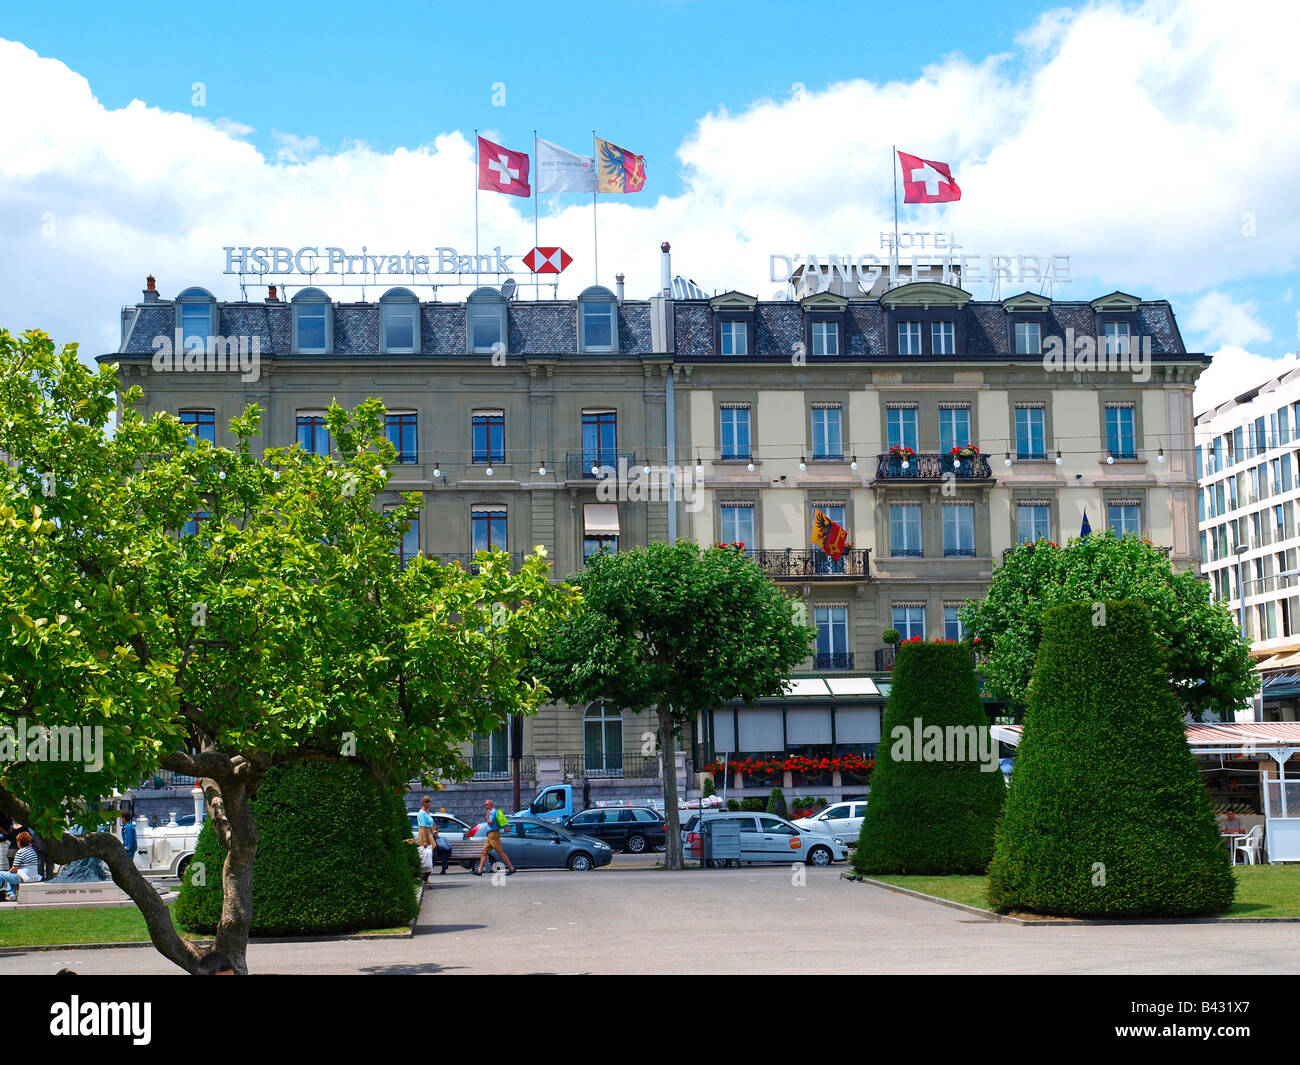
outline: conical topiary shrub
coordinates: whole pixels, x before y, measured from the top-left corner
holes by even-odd
[[[354,763],[301,762],[271,767],[251,805],[260,838],[254,864],[252,934],[272,936],[337,933],[397,927],[416,915],[415,886],[419,876],[419,857],[402,800],[364,768]],[[210,818],[204,824],[174,910],[177,923],[188,930],[208,934],[215,932],[222,908],[222,869],[226,857]],[[195,872],[201,865],[204,883],[196,883]]]
[[[1222,912],[1231,904],[1235,886],[1227,852],[1220,839],[1209,799],[1187,743],[1179,706],[1171,692],[1167,667],[1152,632],[1149,608],[1136,600],[1064,605],[1046,611],[1020,747],[990,869],[990,901],[996,909],[1082,917],[1178,916]]]
[[[766,809],[767,813],[778,815],[784,817],[787,813],[787,806],[783,791],[780,787],[773,787],[770,793]]]
[[[932,874],[985,873],[992,852],[994,831],[1006,790],[976,682],[970,646],[964,643],[907,641],[899,644],[873,777],[870,797],[853,863],[859,873]]]

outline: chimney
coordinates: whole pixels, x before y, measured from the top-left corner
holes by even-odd
[[[616,274],[616,291],[617,301],[621,304],[624,300],[624,285],[625,277],[623,273]]]
[[[670,242],[664,241],[661,245],[662,256],[661,261],[661,295],[666,299],[672,299],[672,283],[670,249]]]
[[[267,303],[278,302],[277,289],[277,285],[270,285],[268,288],[268,295],[266,299]]]
[[[153,276],[149,275],[146,280],[146,287],[143,291],[143,298],[144,302],[158,302],[159,296],[156,287],[156,282]]]

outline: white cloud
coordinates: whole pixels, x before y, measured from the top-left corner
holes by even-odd
[[[1199,414],[1300,365],[1300,358],[1293,354],[1272,358],[1250,352],[1240,347],[1225,347],[1212,353],[1213,361],[1197,380],[1194,396],[1194,410]]]
[[[1239,348],[1257,341],[1271,340],[1270,330],[1256,317],[1257,307],[1253,301],[1237,302],[1218,290],[1207,293],[1190,306],[1182,315],[1182,332],[1202,334],[1210,345]]]
[[[1217,291],[1231,281],[1292,269],[1300,242],[1293,187],[1300,172],[1300,70],[1291,51],[1300,16],[1282,0],[1256,3],[1249,19],[1230,19],[1210,0],[1155,0],[1139,7],[1104,4],[1051,12],[1023,30],[1011,54],[987,58],[943,57],[910,81],[852,80],[701,117],[673,159],[650,158],[648,192],[599,203],[601,281],[623,270],[632,297],[658,289],[658,243],[672,241],[675,269],[711,290],[735,287],[767,297],[778,286],[767,279],[769,253],[873,252],[892,223],[892,144],[951,164],[966,196],[957,205],[907,208],[905,226],[952,230],[971,253],[1070,254],[1076,283],[1056,288],[1057,297],[1089,298],[1113,288],[1187,296],[1174,310],[1204,316],[1204,333],[1228,351],[1268,339],[1251,306],[1233,304]],[[12,265],[0,290],[0,322],[14,330],[40,324],[61,339],[80,337],[95,354],[116,346],[119,304],[134,301],[147,273],[155,273],[165,296],[201,283],[228,299],[238,291],[221,272],[225,244],[326,244],[399,252],[474,246],[474,162],[470,133],[447,129],[427,144],[380,153],[358,141],[325,150],[312,136],[277,130],[270,159],[246,140],[250,126],[160,110],[139,101],[107,110],[81,75],[16,43],[0,41],[0,93],[5,99],[40,98],[42,108],[4,108],[0,118],[0,257]],[[591,203],[567,196],[542,206],[541,243],[561,243],[576,257],[559,290],[569,296],[593,279]],[[534,244],[530,203],[484,192],[479,201],[481,244],[521,254]],[[685,188],[675,196],[656,194],[656,179],[679,166]]]

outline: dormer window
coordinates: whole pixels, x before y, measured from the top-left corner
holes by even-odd
[[[1015,355],[1036,355],[1041,354],[1041,326],[1039,322],[1033,321],[1019,321],[1014,323],[1014,341]]]
[[[507,303],[499,291],[484,287],[474,291],[467,299],[468,350],[472,353],[493,353],[506,350],[507,338]]]
[[[412,354],[418,351],[419,328],[418,301],[413,293],[405,289],[392,289],[380,299],[381,323],[381,353],[392,354]]]
[[[332,349],[332,305],[328,295],[319,289],[309,288],[296,295],[292,301],[293,323],[292,351],[296,354],[325,354]]]
[[[956,329],[954,321],[933,321],[931,325],[931,339],[932,355],[955,355],[956,344],[955,339]]]
[[[217,306],[215,297],[203,288],[191,288],[181,293],[176,302],[177,325],[182,335],[182,352],[207,352],[210,339],[217,335]]]
[[[584,291],[579,297],[578,304],[579,316],[579,347],[581,352],[617,352],[617,300],[609,290],[598,286],[593,286]]]
[[[897,329],[898,335],[898,355],[922,355],[921,341],[922,337],[921,321],[904,321],[898,323]]]
[[[828,320],[814,320],[811,324],[811,353],[815,356],[838,356],[840,352],[839,337],[839,322]]]
[[[742,356],[748,354],[747,323],[743,321],[733,320],[722,320],[720,324],[720,353],[725,356]]]
[[[1131,333],[1129,322],[1125,321],[1108,321],[1103,323],[1102,329],[1104,341],[1104,353],[1108,355],[1129,354]]]

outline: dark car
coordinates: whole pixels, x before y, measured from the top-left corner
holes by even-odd
[[[589,809],[566,819],[562,824],[575,834],[603,840],[616,850],[637,854],[653,848],[663,848],[666,842],[666,821],[661,813],[650,807],[604,807]]]

